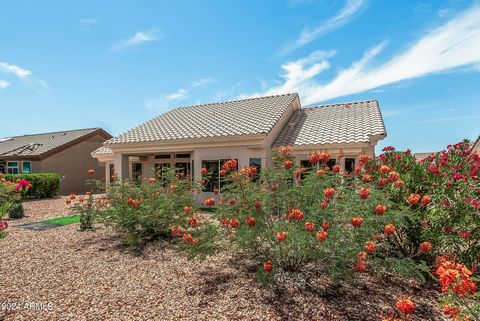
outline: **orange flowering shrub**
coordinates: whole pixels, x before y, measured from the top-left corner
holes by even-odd
[[[330,155],[325,152],[315,153],[309,157],[310,167],[298,167],[288,148],[283,148],[273,155],[273,166],[261,169],[259,179],[252,181],[248,168],[237,170],[229,169],[229,175],[224,177],[225,183],[215,214],[219,220],[218,231],[222,237],[205,239],[200,238],[197,244],[187,248],[192,255],[202,254],[201,244],[219,242],[215,248],[238,249],[257,262],[259,276],[262,280],[275,281],[282,279],[282,275],[301,272],[306,276],[311,272],[321,270],[334,278],[344,278],[363,271],[389,269],[390,265],[397,260],[386,240],[395,237],[395,228],[403,217],[397,213],[397,208],[386,197],[386,192],[376,186],[373,182],[365,183],[360,169],[351,174],[328,168],[326,164],[330,159]],[[385,260],[384,257],[391,255],[393,259]]]
[[[435,273],[441,286],[441,290],[442,294],[441,298],[442,312],[452,320],[480,320],[480,303],[478,299],[480,296],[478,292],[478,278],[473,278],[473,269],[467,268],[465,264],[458,263],[453,260],[444,257],[440,257],[436,259],[438,264]]]
[[[74,195],[66,200],[66,204],[74,202],[81,205],[76,207],[77,210],[93,210],[93,216],[98,216],[100,221],[113,228],[122,238],[125,244],[133,248],[138,248],[150,240],[160,238],[177,240],[186,246],[197,245],[197,230],[204,224],[201,217],[195,215],[194,196],[198,189],[189,177],[176,173],[175,169],[165,168],[162,173],[162,180],[152,179],[146,179],[139,182],[115,181],[107,189],[107,197],[98,201],[94,200],[92,195],[80,199]]]

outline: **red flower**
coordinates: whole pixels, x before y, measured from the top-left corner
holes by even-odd
[[[74,194],[70,194],[69,197],[71,200],[75,199],[76,197],[76,195]]]
[[[332,171],[336,173],[340,172],[340,168],[341,169],[339,165],[334,165],[336,166],[333,166],[332,170],[334,170]]]
[[[385,186],[388,182],[388,179],[386,178],[379,178],[377,182],[377,184],[381,187]]]
[[[247,218],[246,218],[245,222],[249,227],[253,227],[254,226],[256,222],[255,223],[255,218],[251,216]]]
[[[451,234],[455,232],[455,227],[453,226],[447,226],[443,228],[443,231],[448,234]]]
[[[373,180],[373,176],[368,174],[365,174],[363,177],[363,182],[368,183],[372,181]]]
[[[286,160],[283,165],[284,168],[288,170],[291,169],[292,165],[293,164],[291,160]]]
[[[370,188],[362,187],[359,193],[360,197],[363,199],[367,199],[371,193],[371,192]]]
[[[195,217],[189,217],[188,219],[187,217],[187,222],[189,226],[193,228],[198,227],[200,223],[199,222]]]
[[[254,206],[258,211],[261,207],[261,202],[258,200],[256,200],[254,204]]]
[[[471,233],[467,231],[463,231],[459,232],[459,233],[461,237],[461,238],[466,239],[472,236],[472,233]]]
[[[329,203],[328,202],[324,200],[324,201],[321,202],[320,205],[322,208],[326,208],[327,207]]]
[[[392,172],[389,172],[388,177],[389,175],[389,180],[393,182],[397,181],[399,179],[400,175],[400,174],[394,171],[390,171]]]
[[[69,198],[68,197],[65,201],[66,205],[71,205],[71,199]]]
[[[421,198],[421,202],[420,200],[422,206],[426,207],[431,201],[431,199],[429,195],[425,195]]]
[[[214,198],[208,198],[204,200],[203,203],[204,205],[208,206],[212,206],[216,203],[215,202]]]
[[[375,250],[376,246],[374,242],[370,241],[367,241],[365,244],[365,251],[370,254],[372,254]]]
[[[421,198],[422,197],[418,194],[410,194],[410,196],[408,198],[408,203],[412,206],[416,206],[419,202]]]
[[[357,262],[359,263],[356,263],[354,267],[355,271],[360,272],[362,272],[366,270],[366,264],[362,262]]]
[[[430,242],[425,241],[420,244],[420,252],[425,253],[430,252],[433,246],[432,245]]]
[[[380,168],[380,172],[383,174],[385,174],[389,172],[390,172],[390,167],[386,165],[382,165]]]
[[[264,263],[263,266],[265,272],[271,272],[273,268],[273,265],[271,261],[268,261]]]
[[[8,223],[4,221],[0,220],[0,231],[3,230],[7,229],[8,227]]]
[[[332,199],[335,193],[335,189],[333,188],[328,188],[324,189],[323,193],[324,197],[329,198],[327,199]]]
[[[294,208],[292,208],[287,216],[289,220],[296,219],[294,220],[300,221],[304,219],[304,213],[298,209]]]
[[[394,224],[387,224],[384,228],[384,233],[386,237],[387,235],[387,237],[394,234],[396,230],[396,228]]]
[[[202,167],[200,171],[202,176],[206,175],[207,171],[207,168],[203,167]]]
[[[89,175],[93,175],[95,172],[95,170],[93,169],[89,169],[88,172]]]
[[[366,155],[359,155],[358,157],[359,161],[361,164],[365,164],[369,161],[369,157]]]
[[[388,208],[387,209],[387,205],[383,204],[380,204],[375,207],[375,211],[376,215],[379,215],[380,216],[385,214]]]
[[[415,311],[415,307],[413,301],[409,298],[405,298],[397,301],[396,306],[404,315],[413,314]]]
[[[278,241],[282,241],[286,240],[287,234],[286,236],[286,232],[282,231],[283,232],[279,232],[278,231],[277,236]]]
[[[325,171],[321,169],[320,169],[316,171],[316,175],[319,176],[321,176],[325,174]]]
[[[191,244],[193,242],[193,238],[191,234],[185,233],[183,236],[183,242],[187,244]]]
[[[322,230],[321,230],[317,232],[316,236],[318,240],[322,242],[326,241],[328,234],[328,233]]]
[[[328,221],[324,220],[322,224],[322,228],[325,232],[329,232],[327,231],[331,228],[331,224]]]
[[[425,228],[430,226],[429,222],[425,220],[421,220],[419,223],[421,227]]]
[[[394,182],[394,186],[398,188],[399,187],[403,186],[404,185],[404,181],[400,179],[399,179]]]
[[[313,222],[305,222],[304,226],[307,231],[312,232],[315,230],[315,226]]]
[[[172,234],[176,237],[179,237],[180,236],[182,232],[182,228],[179,226],[172,226],[170,230]]]
[[[461,312],[460,308],[454,306],[449,304],[446,304],[442,306],[442,312],[450,318],[450,319],[455,320],[457,319],[457,315]]]
[[[186,206],[185,208],[184,206],[184,212],[188,214],[193,213],[193,208],[191,207]]]
[[[239,226],[239,222],[238,219],[234,218],[232,219],[231,219],[229,223],[232,228],[237,228]]]
[[[357,256],[357,259],[360,261],[365,261],[368,255],[366,252],[362,251],[363,252],[359,252]]]
[[[282,155],[286,156],[290,154],[292,150],[292,148],[290,147],[280,147],[280,149],[279,149]]]
[[[358,216],[351,218],[351,223],[354,227],[355,228],[359,228],[361,226],[363,221],[362,217]]]

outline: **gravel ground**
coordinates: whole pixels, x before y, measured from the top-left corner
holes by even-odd
[[[38,232],[19,228],[15,225],[68,214],[62,198],[42,201],[29,201],[24,204],[27,217],[16,221],[9,221],[9,235],[0,242],[0,271],[2,279],[0,290],[0,320],[80,320],[360,320],[378,320],[380,314],[391,310],[398,296],[411,295],[417,305],[417,312],[413,320],[441,320],[435,300],[437,292],[423,288],[414,283],[390,278],[379,280],[365,275],[361,277],[359,286],[329,287],[326,280],[321,291],[290,289],[280,293],[259,286],[254,278],[253,267],[246,261],[226,255],[220,255],[201,261],[189,261],[184,254],[175,251],[175,246],[158,242],[150,244],[140,255],[126,251],[112,232],[100,226],[93,232],[79,232],[76,224]]]

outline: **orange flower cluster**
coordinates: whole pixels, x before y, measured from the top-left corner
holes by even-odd
[[[360,155],[359,154],[358,159],[361,164],[365,164],[369,161],[369,157],[366,155]]]
[[[291,160],[286,160],[283,165],[284,168],[288,170],[291,169],[291,168],[293,164]]]
[[[397,301],[396,306],[405,316],[412,314],[415,312],[415,306],[411,298],[404,298]]]
[[[135,208],[138,208],[140,206],[140,202],[139,200],[135,200],[135,199],[130,198],[128,199],[127,200],[127,204]]]
[[[298,221],[299,222],[303,220],[304,218],[304,213],[298,209],[294,208],[291,208],[289,212],[287,216],[287,217],[289,221],[294,220]]]
[[[370,188],[362,187],[359,193],[360,197],[363,199],[367,199],[371,193],[371,192]]]
[[[383,204],[380,204],[375,207],[375,214],[381,216],[385,214],[388,208],[387,205]]]
[[[329,198],[327,199],[332,199],[335,193],[335,189],[330,187],[325,189],[324,189],[323,193],[324,197]]]
[[[308,157],[308,160],[311,164],[315,164],[320,162],[325,163],[327,163],[330,159],[330,154],[327,152],[318,152],[313,154]]]
[[[436,270],[436,274],[438,275],[438,280],[442,287],[441,291],[444,292],[452,291],[462,297],[473,294],[477,291],[477,286],[476,282],[471,279],[472,271],[467,268],[464,264],[457,263],[451,260],[441,260],[440,264]]]
[[[317,239],[322,242],[326,241],[328,234],[326,231],[320,230],[319,230],[316,235]]]
[[[208,206],[212,206],[216,203],[215,202],[214,198],[209,198],[205,199],[202,203],[204,205]]]
[[[227,174],[232,171],[236,171],[238,166],[238,164],[237,160],[233,159],[230,159],[230,160],[225,161],[223,165],[222,166],[221,170],[225,171]]]
[[[351,219],[351,224],[355,227],[353,228],[358,228],[362,225],[363,221],[362,217],[358,216],[356,216]]]
[[[257,174],[257,167],[253,166],[249,167],[248,167],[241,169],[241,174],[244,176],[251,177],[255,177]]]
[[[200,223],[196,217],[188,217],[187,220],[188,225],[193,228],[197,227],[201,224]]]
[[[428,195],[420,196],[419,194],[413,193],[408,197],[407,201],[411,206],[415,206],[419,204],[420,202],[421,206],[425,207],[429,205],[431,201],[431,197]]]
[[[304,226],[307,231],[312,232],[315,230],[315,226],[313,222],[305,222]]]
[[[396,230],[396,228],[394,224],[387,224],[384,228],[384,233],[386,237],[390,236],[394,234]]]
[[[287,156],[291,153],[293,149],[291,147],[287,147],[283,146],[284,147],[280,147],[279,150],[282,155]]]

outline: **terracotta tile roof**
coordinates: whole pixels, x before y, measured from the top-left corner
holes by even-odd
[[[111,136],[100,128],[89,128],[87,129],[72,130],[22,136],[9,137],[0,139],[0,158],[29,157],[40,157],[43,155],[63,147],[68,144],[85,137],[86,136],[97,132],[106,138],[110,138]]]
[[[282,116],[294,100],[298,98],[298,94],[281,95],[213,103],[177,108],[163,114],[122,134],[107,141],[105,145],[119,144],[169,141],[249,135],[268,133]]]
[[[109,155],[113,154],[113,152],[110,148],[102,146],[103,147],[100,147],[91,153],[92,157],[94,157],[104,155]]]
[[[386,132],[379,106],[376,100],[363,101],[323,105],[301,109],[296,111],[288,123],[277,138],[274,144],[275,147],[282,146],[317,145],[369,142],[373,135],[382,135],[386,136]]]
[[[436,152],[421,152],[419,153],[414,153],[414,155],[413,155],[417,161],[421,161],[427,158],[432,155],[436,155],[438,153]]]

